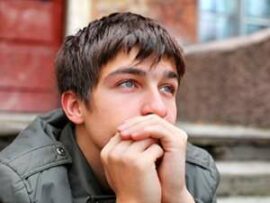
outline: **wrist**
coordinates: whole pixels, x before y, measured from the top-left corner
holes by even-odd
[[[133,197],[123,196],[117,196],[116,194],[116,203],[160,203],[161,201],[161,197],[159,197],[159,198],[155,196],[153,198],[152,194],[151,196],[145,196],[145,195]]]
[[[119,198],[117,197],[116,199],[116,203],[139,203],[139,201],[133,199],[127,198]]]
[[[188,190],[186,189],[185,189],[182,191],[177,193],[177,195],[175,194],[171,194],[167,193],[162,196],[162,203],[195,203],[195,202],[192,196]]]

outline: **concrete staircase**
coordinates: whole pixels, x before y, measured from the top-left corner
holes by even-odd
[[[266,130],[236,126],[225,126],[203,125],[190,124],[186,123],[182,123],[178,125],[187,131],[189,135],[190,141],[191,142],[206,149],[214,156],[221,175],[221,181],[218,190],[218,203],[270,203],[270,130]]]

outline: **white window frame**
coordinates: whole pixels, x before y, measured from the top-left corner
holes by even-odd
[[[219,16],[227,16],[227,17],[235,19],[237,21],[237,25],[238,29],[235,31],[236,35],[236,36],[249,34],[247,33],[246,32],[245,27],[247,24],[254,25],[259,25],[263,26],[270,27],[270,17],[268,20],[267,18],[251,17],[245,16],[245,14],[246,6],[244,2],[246,0],[235,0],[237,4],[237,8],[238,10],[236,15],[228,15],[220,13],[214,13],[214,15]],[[202,12],[199,5],[200,4],[200,0],[197,1],[198,21],[197,27],[198,33],[198,41],[199,41],[203,42],[201,38],[200,37],[200,17],[202,16]],[[216,35],[214,40],[219,40],[217,37]],[[219,0],[215,0],[217,1]]]

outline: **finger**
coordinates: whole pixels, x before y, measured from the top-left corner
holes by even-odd
[[[142,155],[143,159],[149,163],[151,163],[155,162],[160,158],[163,156],[164,152],[162,148],[157,144],[153,144],[147,148],[143,153]]]
[[[120,131],[121,131],[132,126],[142,122],[146,122],[147,120],[151,120],[153,119],[153,115],[148,115],[146,116],[139,116],[123,121],[125,122],[120,125],[120,127],[119,125],[117,129]]]
[[[139,133],[142,132],[147,128],[150,126],[160,126],[165,129],[172,134],[175,134],[175,132],[177,128],[170,123],[158,117],[152,117],[152,119],[149,119],[143,122],[139,122],[133,125],[127,127],[120,131],[119,131],[122,138],[124,137],[125,138],[129,137],[129,138],[137,140],[146,138],[150,135],[147,134],[144,134],[144,137],[137,136],[138,134],[143,135],[143,134]]]
[[[119,133],[116,133],[108,142],[103,148],[101,151],[100,155],[102,160],[106,162],[109,152],[119,143],[121,142],[121,138]]]
[[[131,135],[134,140],[140,140],[144,139],[151,138],[158,140],[160,140],[160,142],[165,151],[171,151],[185,148],[187,140],[187,134],[180,131],[173,131],[173,132],[169,130],[163,126],[159,125],[151,125],[146,127],[138,129],[136,132]]]
[[[120,131],[120,133],[121,137],[125,137],[127,136],[132,139],[138,141],[136,140],[141,140],[149,138],[159,139],[162,146],[167,152],[170,151],[185,149],[186,144],[188,136],[187,135],[184,131],[180,129],[163,119],[155,115],[152,115],[151,118],[152,119],[140,120],[142,122],[135,122],[131,123],[134,125],[129,125],[127,124],[124,129]]]
[[[118,157],[119,157],[123,155],[130,147],[133,143],[135,141],[131,140],[121,140],[120,142],[115,145],[114,146],[109,152],[111,154],[113,155],[111,156]]]
[[[131,144],[126,152],[127,153],[135,154],[139,152],[140,153],[144,151],[150,146],[155,143],[157,143],[157,140],[149,138],[150,139],[139,140],[141,141],[135,141]]]
[[[155,117],[157,117],[158,116],[150,115],[149,116],[145,116],[137,117],[128,121],[127,121],[122,125],[118,128],[122,139],[132,139],[132,134],[137,131],[137,129],[143,128],[149,125],[151,125],[157,122]]]

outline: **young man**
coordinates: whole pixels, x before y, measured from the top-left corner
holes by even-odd
[[[175,203],[210,203],[215,202],[215,195],[218,182],[218,174],[213,160],[207,152],[187,143],[187,136],[185,132],[175,126],[177,109],[176,104],[176,94],[185,69],[182,53],[178,45],[169,35],[166,30],[152,20],[133,13],[116,13],[91,23],[73,36],[68,36],[59,52],[56,62],[56,74],[61,97],[62,110],[57,110],[38,118],[16,138],[14,142],[1,152],[0,159],[0,201],[5,202],[57,202],[61,203],[82,202],[150,203],[168,202]]]

